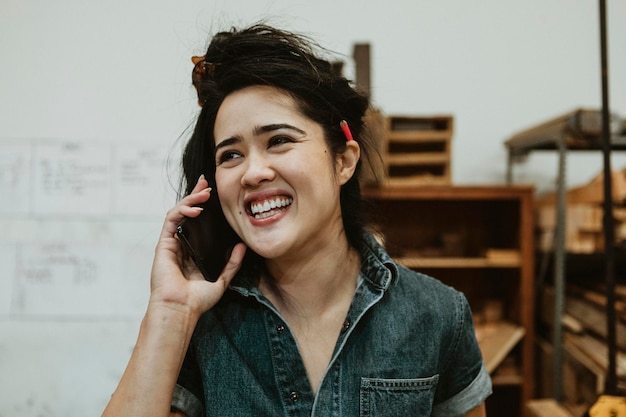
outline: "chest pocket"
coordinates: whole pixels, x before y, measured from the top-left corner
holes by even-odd
[[[362,378],[360,390],[360,417],[404,417],[408,416],[417,417],[427,417],[431,415],[433,401],[439,375],[435,375],[429,378],[409,379],[388,379]]]

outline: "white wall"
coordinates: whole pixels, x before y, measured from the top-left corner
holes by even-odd
[[[194,92],[189,80],[191,55],[201,54],[212,31],[263,19],[286,28],[309,34],[349,61],[355,42],[368,42],[373,46],[372,83],[374,103],[388,114],[454,114],[456,127],[453,149],[453,177],[455,184],[504,182],[506,163],[503,141],[521,129],[580,107],[601,107],[598,4],[583,0],[474,1],[457,0],[365,2],[361,0],[329,1],[266,0],[172,1],[0,0],[0,302],[0,417],[99,415],[118,380],[132,348],[147,296],[151,254],[164,212],[174,201],[172,178],[180,143],[178,139],[196,112]],[[609,55],[612,110],[626,117],[626,1],[609,0]],[[556,176],[556,154],[536,154],[515,170],[517,179],[549,190]],[[567,172],[571,184],[585,182],[602,169],[600,155],[571,155]],[[624,156],[614,157],[615,167],[626,166]]]

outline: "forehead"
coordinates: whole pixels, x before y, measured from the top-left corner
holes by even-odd
[[[215,131],[216,135],[229,127],[273,123],[299,120],[312,122],[300,110],[294,98],[283,90],[268,86],[251,86],[231,93],[225,98],[218,111],[215,123]]]

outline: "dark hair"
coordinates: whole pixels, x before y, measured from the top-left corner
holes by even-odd
[[[355,140],[359,143],[364,157],[373,148],[365,134],[363,118],[368,107],[368,99],[353,88],[348,80],[336,71],[330,62],[316,55],[314,49],[317,45],[303,36],[260,24],[240,30],[234,29],[216,34],[211,41],[204,57],[199,57],[191,78],[197,91],[201,110],[192,135],[186,146],[183,157],[183,176],[181,186],[189,194],[203,173],[214,190],[213,198],[220,195],[215,183],[214,136],[214,125],[218,109],[227,95],[249,86],[264,85],[278,88],[292,96],[303,114],[322,126],[331,151],[335,154],[345,150],[346,139],[340,127],[340,120],[347,120]],[[359,250],[362,246],[364,229],[362,216],[359,174],[362,165],[359,160],[355,174],[341,189],[340,200],[344,227],[349,243]],[[226,221],[221,214],[219,221]]]

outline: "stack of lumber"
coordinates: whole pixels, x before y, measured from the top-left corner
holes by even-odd
[[[385,135],[382,147],[382,153],[387,182],[391,185],[447,185],[451,183],[451,141],[453,134],[453,117],[448,115],[440,116],[388,116],[385,120]]]
[[[604,247],[603,224],[604,176],[600,174],[587,184],[568,190],[566,196],[566,205],[565,248],[567,252],[576,253],[597,253],[602,252]],[[537,199],[536,203],[538,236],[537,247],[543,251],[549,251],[554,249],[554,233],[556,221],[556,195],[552,193]],[[612,172],[612,186],[613,212],[615,227],[615,237],[617,245],[626,242],[626,168]]]
[[[607,302],[601,285],[589,282],[573,284],[571,283],[566,286],[564,313],[562,321],[564,331],[563,336],[564,359],[563,368],[563,398],[569,403],[590,406],[604,390],[608,366],[608,348],[606,343],[607,329],[606,318]],[[616,371],[619,389],[626,389],[626,284],[618,284],[615,291],[616,295],[615,309],[617,318],[616,327]],[[550,326],[554,319],[554,290],[547,286],[542,295],[541,317],[542,322]],[[548,349],[543,347],[544,354],[549,354]]]

